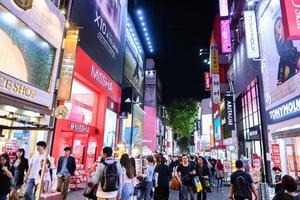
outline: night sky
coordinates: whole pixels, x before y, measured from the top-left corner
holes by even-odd
[[[218,8],[217,0],[130,0],[131,12],[136,9],[140,8],[144,11],[146,18],[147,24],[150,28],[150,32],[155,52],[154,57],[163,87],[163,104],[169,104],[173,99],[184,98],[193,98],[200,99],[208,97],[210,94],[204,92],[203,79],[203,72],[209,70],[209,66],[203,61],[209,56],[199,56],[199,49],[204,48],[209,49],[209,43],[214,17]]]

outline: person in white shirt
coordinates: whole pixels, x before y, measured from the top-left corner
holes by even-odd
[[[39,141],[36,145],[37,147],[37,151],[31,158],[29,164],[29,168],[27,173],[26,174],[25,179],[26,183],[26,187],[24,196],[25,200],[32,200],[33,198],[33,190],[36,184],[35,183],[35,179],[39,178],[38,177],[38,174],[41,168],[40,164],[41,160],[45,159],[46,155],[46,149],[47,143],[43,141]],[[48,154],[46,158],[50,160],[50,156]]]
[[[123,182],[122,189],[122,193],[121,200],[133,200],[134,188],[133,183],[134,173],[134,169],[131,161],[128,154],[124,154],[121,156],[120,163],[122,167],[122,184]]]

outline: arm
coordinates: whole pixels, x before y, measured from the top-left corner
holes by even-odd
[[[96,173],[95,171],[92,175],[91,182],[94,184],[98,184],[100,182],[104,168],[104,165],[102,164],[100,164],[96,171]],[[101,186],[101,183],[100,184]]]
[[[234,199],[232,198],[233,196],[233,184],[230,184],[229,193],[228,195],[229,199]]]
[[[179,183],[182,184],[180,177],[181,176],[180,172],[176,171],[175,175]]]
[[[13,175],[12,174],[7,167],[2,167],[2,170],[5,172],[6,176],[10,178],[11,180],[13,177]]]
[[[31,172],[33,163],[32,160],[33,162],[33,157],[30,161],[29,168],[26,173],[25,179],[25,183],[26,182]]]
[[[117,164],[118,175],[119,177],[118,191],[117,200],[118,200],[120,199],[122,194],[122,191],[123,187],[122,189],[123,182],[122,173],[122,169],[120,164]]]

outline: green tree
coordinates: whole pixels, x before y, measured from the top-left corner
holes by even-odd
[[[167,120],[167,124],[171,126],[173,128],[174,132],[178,134],[182,137],[187,137],[191,135],[193,131],[194,123],[197,119],[199,107],[199,102],[193,99],[177,99],[179,100],[174,100],[167,108],[168,117]]]

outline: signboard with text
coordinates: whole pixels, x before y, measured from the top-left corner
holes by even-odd
[[[252,11],[244,11],[245,28],[246,40],[247,52],[248,58],[259,58],[259,47],[258,40],[257,29],[256,20],[255,11],[251,10]]]
[[[206,91],[210,91],[211,87],[210,89],[210,73],[208,72],[204,72],[204,90]]]
[[[271,159],[273,163],[274,166],[282,168],[281,167],[280,152],[280,148],[279,144],[272,144],[272,159]]]
[[[220,91],[220,79],[219,74],[212,74],[212,91],[213,103],[217,104],[220,103],[221,98]]]
[[[219,0],[219,12],[221,17],[225,17],[228,16],[229,11],[228,10],[228,0]]]
[[[218,53],[218,47],[216,46],[211,46],[210,49],[210,66],[212,75],[214,73],[218,74],[219,72],[219,68]]]
[[[230,25],[230,21],[228,19],[224,19],[220,21],[221,37],[221,47],[222,45],[221,52],[224,53],[231,53],[232,49],[231,48],[231,40]]]
[[[280,3],[281,3],[281,7],[282,15],[285,37],[288,40],[299,40],[300,38],[300,1],[298,0],[281,0]]]
[[[225,125],[228,130],[235,130],[234,113],[234,105],[233,96],[226,96],[224,97],[225,101],[225,118],[226,122]]]

